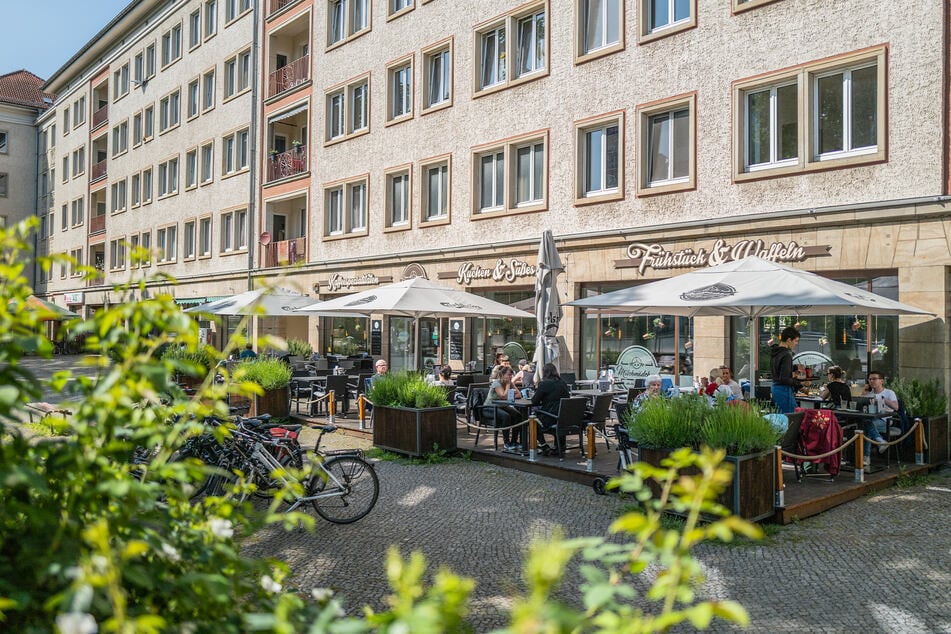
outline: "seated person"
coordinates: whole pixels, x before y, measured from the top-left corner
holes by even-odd
[[[433,378],[431,381],[432,384],[450,387],[455,386],[455,382],[451,379],[452,369],[448,364],[438,368],[437,378]]]
[[[257,354],[253,349],[252,343],[247,343],[244,350],[240,354],[240,360],[252,360],[257,358]]]
[[[843,403],[851,400],[851,392],[849,387],[845,381],[845,372],[839,365],[833,365],[828,368],[827,373],[829,380],[827,384],[822,386],[820,390],[820,398],[831,401],[835,408],[841,408]]]
[[[542,369],[542,379],[532,398],[532,405],[537,406],[535,410],[538,417],[540,426],[539,447],[544,450],[550,448],[543,440],[543,435],[546,430],[550,430],[554,425],[559,413],[561,398],[570,398],[570,391],[567,384],[562,379],[555,365],[547,362]]]
[[[633,408],[636,410],[642,403],[648,399],[658,397],[661,395],[661,389],[662,381],[660,376],[655,374],[647,377],[646,382],[646,387],[647,389],[636,397],[633,404]]]
[[[523,358],[517,362],[518,371],[515,373],[513,381],[518,388],[525,387],[523,380],[526,372],[531,372],[531,366],[527,360]]]
[[[719,368],[721,385],[728,387],[732,395],[733,399],[742,400],[744,399],[742,388],[733,378],[731,369],[725,365],[721,365]]]
[[[881,372],[873,371],[868,374],[868,384],[862,394],[875,399],[878,412],[887,416],[897,411],[899,406],[897,396],[893,390],[884,387],[884,378]],[[863,430],[868,438],[880,442],[884,440],[880,432],[887,429],[887,422],[885,418],[876,419],[863,421]],[[866,464],[870,461],[871,443],[866,441],[864,449]],[[888,445],[880,444],[878,448],[879,453],[885,453]]]
[[[718,387],[722,386],[721,377],[721,373],[719,368],[714,368],[710,371],[708,383],[705,389],[705,394],[708,396],[713,397]]]
[[[521,398],[521,392],[514,385],[513,380],[514,372],[512,368],[504,366],[498,372],[498,378],[492,381],[484,405],[494,407],[495,427],[509,427],[522,419],[518,409],[510,405],[497,405],[507,402],[510,389],[514,391],[515,398]],[[503,440],[505,449],[509,451],[519,450],[521,445],[521,426],[510,429],[503,429]]]

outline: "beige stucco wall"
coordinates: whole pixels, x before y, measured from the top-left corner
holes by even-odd
[[[8,226],[32,216],[37,194],[36,185],[36,160],[37,150],[35,129],[32,124],[36,113],[35,109],[28,109],[0,102],[0,130],[7,134],[7,147],[5,153],[0,153],[0,173],[7,173],[7,197],[0,197],[0,215]]]

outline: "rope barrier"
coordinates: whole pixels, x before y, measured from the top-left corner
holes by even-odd
[[[813,461],[839,453],[849,446],[857,441],[859,435],[855,435],[841,445],[836,449],[822,454],[806,455],[801,455],[781,450],[781,454],[786,457],[794,459]],[[909,430],[902,436],[893,441],[888,441],[884,440],[878,441],[871,439],[867,439],[870,443],[881,446],[892,446],[901,442],[911,435],[918,426],[922,424],[920,421],[916,420]]]

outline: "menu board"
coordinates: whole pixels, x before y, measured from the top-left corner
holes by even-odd
[[[382,320],[375,319],[371,321],[370,346],[370,355],[376,357],[382,356]]]
[[[449,325],[449,357],[450,361],[463,361],[463,320],[450,320]]]

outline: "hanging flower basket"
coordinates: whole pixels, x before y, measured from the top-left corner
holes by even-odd
[[[665,329],[666,325],[662,318],[657,317],[659,318],[654,318],[652,323],[655,329],[660,330]]]
[[[866,329],[866,321],[863,319],[857,319],[851,324],[851,331],[858,331]]]
[[[645,340],[651,340],[655,338],[655,333],[651,332],[650,332],[642,334],[642,339]]]

